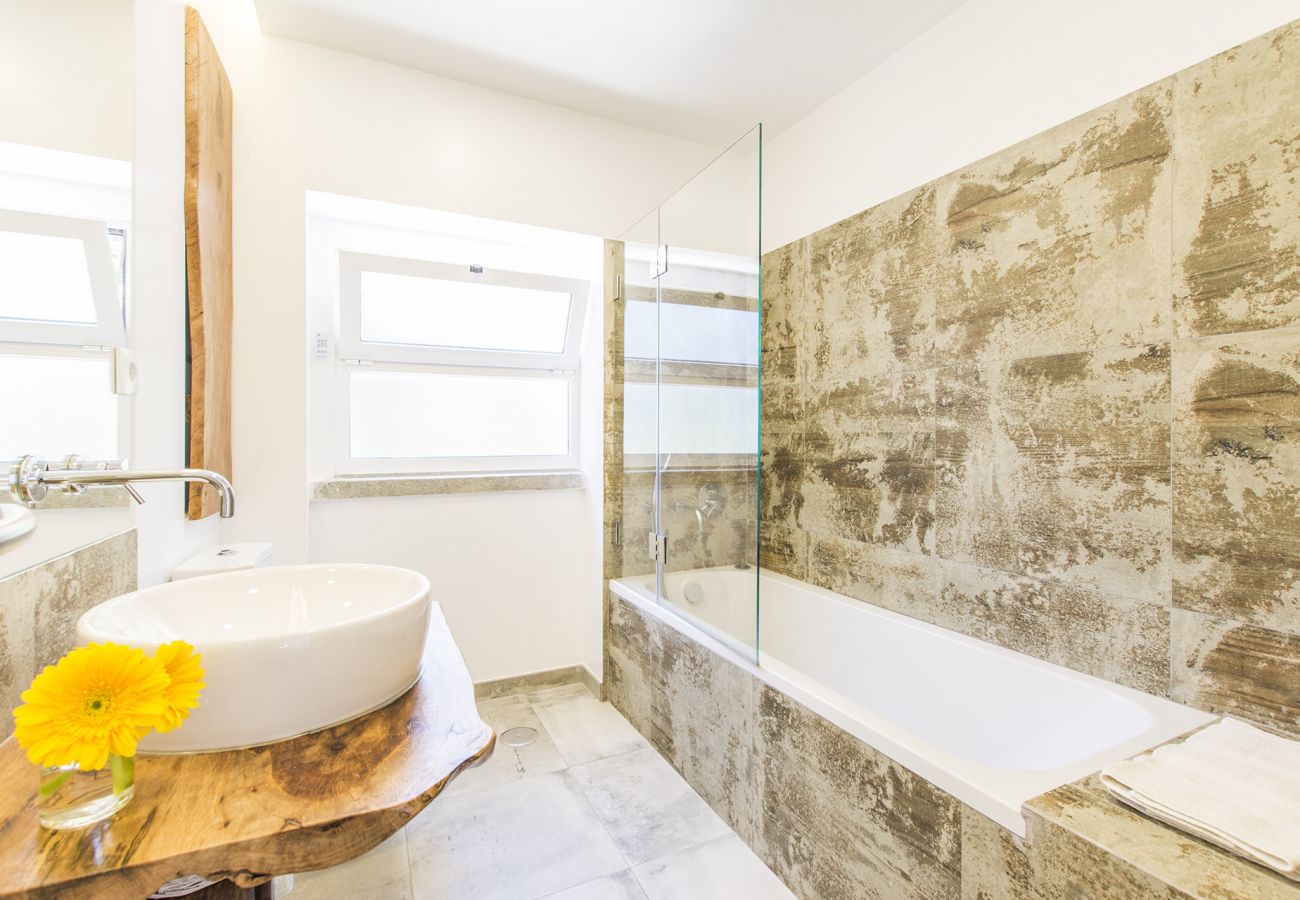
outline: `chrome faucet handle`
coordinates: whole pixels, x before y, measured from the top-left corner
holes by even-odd
[[[37,457],[28,455],[20,458],[11,464],[8,476],[8,488],[13,498],[20,503],[29,506],[44,499],[49,489],[42,477],[48,469],[48,463]]]

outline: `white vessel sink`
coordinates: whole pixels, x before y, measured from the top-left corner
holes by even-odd
[[[417,681],[429,622],[430,584],[424,576],[402,568],[368,565],[307,565],[265,568],[193,578],[115,597],[84,613],[77,626],[79,644],[108,641],[139,647],[150,654],[161,644],[182,638],[202,653],[206,677],[200,705],[178,730],[146,737],[139,748],[148,752],[200,752],[260,745],[327,727],[379,708],[402,694]]]

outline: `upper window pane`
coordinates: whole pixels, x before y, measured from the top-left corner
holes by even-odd
[[[0,230],[0,319],[63,323],[94,324],[97,320],[85,242],[78,238]]]
[[[368,271],[361,272],[360,337],[365,342],[479,350],[552,353],[564,353],[572,296],[564,292]]]

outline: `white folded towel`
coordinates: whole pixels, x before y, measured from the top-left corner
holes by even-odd
[[[1293,879],[1300,880],[1300,742],[1279,737],[1238,720],[1225,719],[1194,734],[1179,744],[1169,744],[1102,770],[1101,782],[1119,800],[1153,817],[1269,867]]]

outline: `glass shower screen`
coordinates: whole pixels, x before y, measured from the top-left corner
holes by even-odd
[[[624,502],[628,522],[649,522],[647,534],[629,533],[625,540],[624,575],[653,571],[658,602],[752,659],[758,659],[758,550],[761,126],[757,126],[625,235],[624,390]]]

